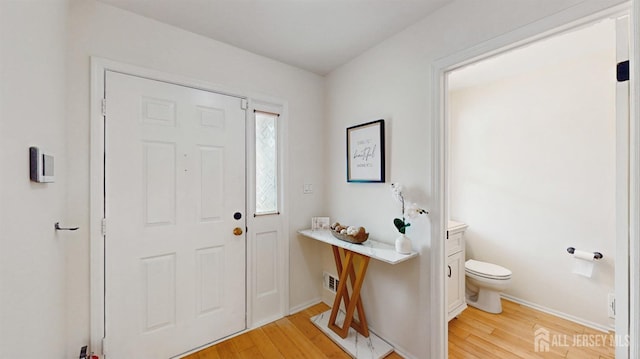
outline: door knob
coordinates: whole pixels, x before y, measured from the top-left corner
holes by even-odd
[[[243,234],[243,230],[239,227],[235,227],[237,228],[234,228],[233,233],[234,235],[239,236]]]

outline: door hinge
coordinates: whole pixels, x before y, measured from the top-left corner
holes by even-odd
[[[629,68],[629,60],[621,62],[616,65],[616,77],[618,82],[622,82],[629,81],[630,77]]]
[[[101,101],[101,110],[102,116],[106,116],[106,98],[103,98]]]
[[[241,109],[246,110],[247,110],[248,106],[248,102],[247,99],[241,99]]]
[[[107,228],[107,223],[106,218],[102,218],[101,223],[101,232],[102,236],[106,236]]]
[[[616,303],[615,294],[613,293],[609,293],[608,296],[608,317],[611,318],[615,318],[616,314]]]

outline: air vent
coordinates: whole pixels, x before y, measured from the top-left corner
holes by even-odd
[[[326,272],[324,272],[323,275],[323,287],[328,290],[334,293],[336,293],[339,283],[339,281],[337,277]]]

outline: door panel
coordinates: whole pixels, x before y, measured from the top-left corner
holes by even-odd
[[[202,316],[222,308],[223,304],[222,298],[224,294],[221,289],[225,279],[222,276],[224,272],[224,248],[218,245],[217,247],[205,248],[197,250],[197,299],[196,315]]]
[[[175,271],[175,255],[171,254],[154,257],[141,259],[142,271],[141,281],[139,284],[143,289],[142,308],[144,315],[144,325],[143,332],[148,333],[156,330],[175,325],[175,300],[176,296]]]
[[[143,162],[144,170],[143,181],[145,220],[145,225],[162,225],[175,224],[176,208],[176,183],[174,175],[176,171],[175,159],[176,157],[176,146],[172,143],[161,143],[147,142],[143,144]]]
[[[245,211],[245,113],[238,98],[108,71],[106,75],[106,91],[107,110],[105,130],[105,211],[108,227],[105,243],[105,297],[107,358],[169,358],[245,329],[245,236],[232,234],[235,227],[245,228],[245,220],[234,220],[233,213]]]
[[[279,253],[278,242],[278,235],[277,231],[267,231],[269,232],[256,233],[255,246],[255,265],[257,269],[256,274],[256,298],[260,299],[278,293],[278,285],[277,280],[278,276],[277,269],[277,254]],[[279,298],[273,298],[276,300]]]
[[[199,215],[200,221],[217,221],[221,220],[223,213],[223,192],[224,154],[223,149],[215,147],[209,147],[199,146],[200,168],[200,173],[198,177],[199,201],[200,206]]]

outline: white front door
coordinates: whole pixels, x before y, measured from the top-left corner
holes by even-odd
[[[168,83],[107,71],[105,91],[107,112],[105,122],[105,213],[107,224],[105,245],[105,357],[114,359],[133,358],[169,358],[245,329],[245,112],[242,108],[241,99]]]

